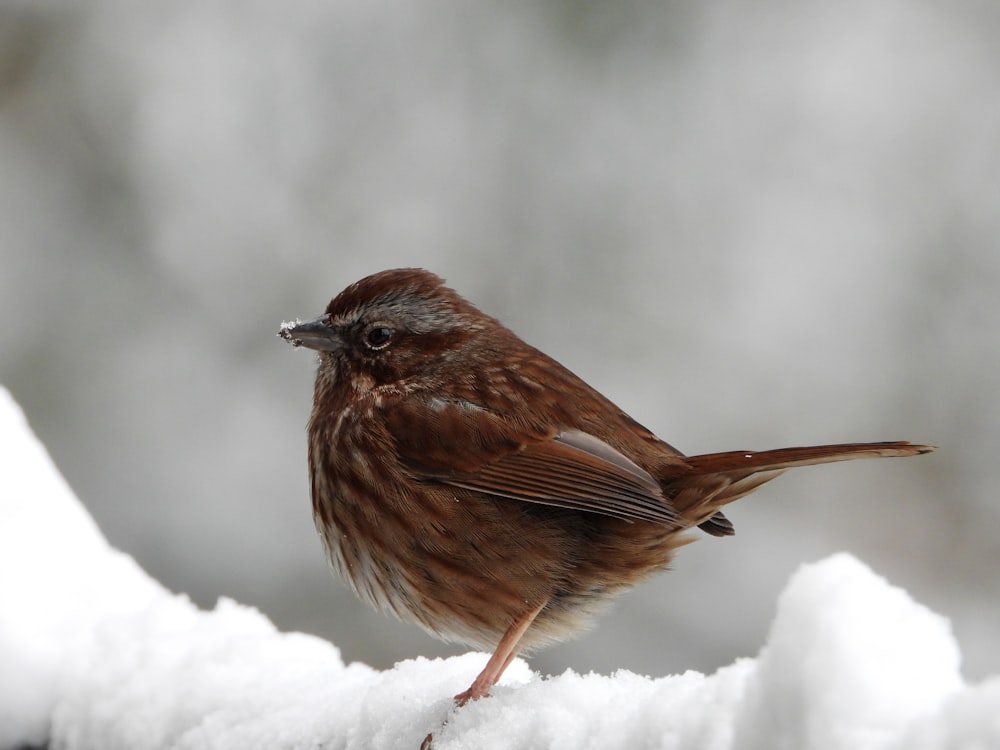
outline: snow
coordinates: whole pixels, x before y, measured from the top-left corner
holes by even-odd
[[[454,711],[449,697],[467,686],[486,660],[475,652],[446,659],[412,658],[382,673],[361,664],[345,665],[335,645],[305,634],[278,632],[261,612],[224,599],[211,611],[202,611],[150,578],[128,556],[111,548],[53,465],[8,392],[0,391],[0,747],[105,748],[415,748],[433,730],[436,748],[783,748],[921,750],[1000,747],[1000,676],[971,686],[960,677],[960,652],[948,623],[845,553],[800,568],[781,595],[767,641],[756,658],[745,658],[710,675],[692,672],[653,679],[623,671],[610,676],[573,673],[544,678],[516,660],[490,698]]]

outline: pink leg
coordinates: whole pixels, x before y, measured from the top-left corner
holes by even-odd
[[[502,637],[497,647],[483,670],[475,679],[469,689],[454,697],[456,705],[463,706],[470,700],[477,700],[487,695],[490,689],[499,679],[519,651],[518,645],[525,632],[545,605],[543,604],[515,620]]]

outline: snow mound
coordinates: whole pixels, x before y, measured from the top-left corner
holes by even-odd
[[[56,748],[417,748],[427,732],[435,732],[435,748],[760,748],[876,750],[1000,747],[1000,677],[969,687],[959,675],[960,653],[947,622],[846,554],[800,568],[781,595],[769,637],[757,658],[743,659],[708,676],[693,672],[654,679],[622,671],[611,676],[566,674],[543,679],[517,660],[491,698],[454,711],[450,696],[467,687],[487,657],[473,653],[442,660],[412,659],[382,673],[359,664],[344,665],[336,646],[312,636],[280,633],[257,611],[224,599],[208,613],[153,581],[128,556],[111,549],[37,441],[10,395],[0,388],[0,750],[44,746]]]

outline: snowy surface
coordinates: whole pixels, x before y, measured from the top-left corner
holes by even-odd
[[[57,471],[7,391],[0,393],[0,748],[417,748],[428,731],[436,731],[436,748],[845,748],[1000,748],[1000,676],[969,686],[961,678],[959,649],[946,620],[917,603],[848,555],[837,555],[797,571],[781,595],[767,642],[756,657],[743,659],[709,676],[694,672],[652,679],[631,673],[540,676],[517,660],[491,698],[453,711],[450,696],[467,686],[486,658],[474,653],[443,660],[412,659],[382,673],[360,664],[345,665],[336,646],[315,637],[277,631],[261,613],[228,600],[206,613],[151,579],[130,558],[111,548]]]

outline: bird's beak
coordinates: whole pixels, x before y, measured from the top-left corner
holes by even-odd
[[[307,348],[319,351],[333,351],[343,347],[343,341],[337,330],[326,324],[327,316],[322,316],[316,319],[283,323],[277,335],[289,342],[295,347],[303,346]]]

